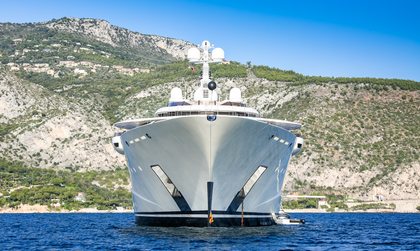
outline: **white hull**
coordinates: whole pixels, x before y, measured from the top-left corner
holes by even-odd
[[[132,185],[133,203],[137,223],[148,225],[207,225],[210,210],[214,219],[214,225],[269,225],[275,223],[271,214],[279,212],[284,177],[297,137],[287,130],[252,118],[218,115],[215,121],[209,121],[206,115],[176,117],[139,126],[127,131],[121,135],[121,141],[128,164]],[[179,192],[178,196],[173,197],[152,166],[159,166]],[[263,172],[244,197],[238,196],[241,190],[260,166],[264,167]]]

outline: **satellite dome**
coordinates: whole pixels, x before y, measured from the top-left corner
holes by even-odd
[[[174,87],[171,91],[170,97],[169,101],[172,102],[178,102],[183,101],[182,92],[182,90],[180,88],[176,87]]]
[[[194,47],[193,47],[189,49],[188,50],[187,57],[189,61],[194,62],[196,62],[200,60],[200,50],[198,48]]]
[[[242,102],[241,94],[241,90],[239,88],[235,87],[230,90],[229,99],[231,102],[235,102],[240,103]]]
[[[216,48],[214,49],[213,49],[212,53],[212,57],[213,61],[218,62],[219,62],[223,61],[224,57],[224,50],[220,48]]]

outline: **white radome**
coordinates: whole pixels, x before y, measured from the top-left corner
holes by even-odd
[[[229,95],[229,100],[232,102],[240,103],[242,102],[241,91],[239,88],[235,87],[231,89]]]
[[[169,101],[172,102],[179,102],[183,101],[182,91],[179,87],[176,87],[172,88]]]
[[[216,62],[221,62],[223,61],[225,57],[224,56],[224,50],[220,48],[215,48],[214,50],[213,48],[212,55],[212,59]]]
[[[194,47],[193,47],[188,50],[187,55],[188,60],[190,60],[192,62],[198,62],[200,59],[200,50],[198,48]]]

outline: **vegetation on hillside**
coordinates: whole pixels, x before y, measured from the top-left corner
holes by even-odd
[[[152,67],[150,73],[137,73],[132,76],[107,72],[102,72],[92,73],[82,78],[76,76],[70,72],[66,73],[61,78],[55,78],[45,73],[39,73],[20,71],[17,76],[32,82],[39,84],[52,91],[60,92],[61,95],[78,100],[95,99],[95,109],[102,112],[105,117],[112,123],[116,122],[120,118],[115,116],[119,106],[123,104],[125,100],[133,94],[149,87],[177,80],[181,78],[188,79],[194,78],[196,76],[189,67],[188,63],[182,61],[175,63],[162,65]]]
[[[1,33],[0,40],[0,52],[10,56],[1,58],[1,63],[6,64],[11,62],[18,63],[45,63],[54,64],[62,60],[88,61],[104,65],[121,65],[129,67],[140,67],[151,66],[170,62],[174,60],[170,55],[162,51],[157,51],[146,44],[138,45],[138,47],[118,46],[114,46],[88,37],[80,33],[73,33],[54,30],[37,24],[30,23],[26,24],[3,24],[0,28]]]
[[[228,64],[213,64],[211,65],[211,69],[212,77],[215,78],[219,78],[223,77],[230,78],[242,78],[247,76],[247,70],[245,66],[237,62],[231,62]]]
[[[301,199],[297,200],[287,200],[282,202],[282,208],[285,209],[316,209],[317,207],[317,199]]]
[[[301,74],[296,73],[293,71],[287,71],[279,69],[266,66],[254,66],[252,69],[255,75],[260,78],[264,78],[268,80],[275,81],[292,82],[290,83],[295,85],[310,84],[323,84],[327,83],[348,84],[363,84],[374,85],[378,86],[382,89],[387,90],[389,87],[394,89],[399,88],[403,90],[420,90],[420,83],[415,81],[410,80],[392,79],[375,78],[343,77],[332,77],[310,76],[305,76]]]
[[[276,68],[272,68],[267,66],[254,66],[253,65],[252,70],[256,77],[260,78],[264,78],[268,80],[275,81],[293,82],[300,81],[304,79],[304,75],[296,73],[293,71],[289,71],[281,70]]]
[[[17,125],[13,124],[0,123],[0,139],[3,139],[3,137],[18,127]]]
[[[395,210],[396,206],[394,203],[386,204],[388,203],[365,203],[367,204],[362,204],[351,207],[351,211],[352,210],[356,211],[361,210],[365,211],[371,209],[390,209]]]
[[[271,117],[295,121],[295,119],[305,125],[301,131],[305,139],[305,153],[311,156],[312,160],[318,167],[317,172],[320,173],[322,169],[340,169],[344,167],[349,168],[355,172],[374,171],[378,173],[368,182],[368,186],[360,189],[365,189],[383,182],[387,182],[385,178],[395,171],[420,159],[420,132],[418,128],[420,121],[420,115],[418,111],[420,104],[414,93],[402,92],[391,94],[382,89],[370,89],[358,85],[342,86],[334,84],[317,87],[317,92],[323,94],[315,95],[309,91],[300,94],[291,101],[272,111]]]
[[[118,168],[112,171],[96,171],[78,172],[67,170],[60,170],[36,168],[27,167],[20,163],[16,162],[10,162],[0,158],[0,207],[10,207],[14,208],[18,207],[22,204],[27,204],[32,205],[36,204],[45,205],[54,210],[66,209],[67,210],[77,210],[81,208],[96,208],[100,210],[116,209],[118,207],[131,208],[131,194],[127,188],[129,183],[127,170]],[[75,198],[82,193],[84,198],[79,200]]]
[[[327,201],[330,206],[330,211],[334,211],[335,209],[336,208],[341,209],[348,210],[348,207],[346,203],[347,197],[348,196],[343,195],[331,194],[327,194]]]
[[[347,199],[347,196],[341,194],[337,194],[337,191],[332,192],[331,190],[323,190],[312,186],[311,191],[306,191],[312,195],[326,195],[326,201],[329,207],[323,205],[321,208],[327,209],[328,211],[333,212],[336,208],[345,210],[349,209],[346,203]],[[285,209],[313,209],[317,208],[318,204],[318,199],[312,198],[300,198],[296,200],[292,200],[288,199],[282,202],[282,207]],[[317,190],[319,192],[313,192]],[[299,181],[296,182],[299,183]]]

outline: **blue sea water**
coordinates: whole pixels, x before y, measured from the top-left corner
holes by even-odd
[[[192,249],[197,250],[420,250],[420,214],[385,214],[363,213],[301,214],[292,214],[292,218],[304,218],[307,224],[295,226],[279,226],[240,228],[200,228],[180,227],[176,228],[146,227],[135,226],[134,215],[129,213],[100,213],[96,214],[88,213],[73,213],[58,214],[0,214],[0,250],[173,250]]]

